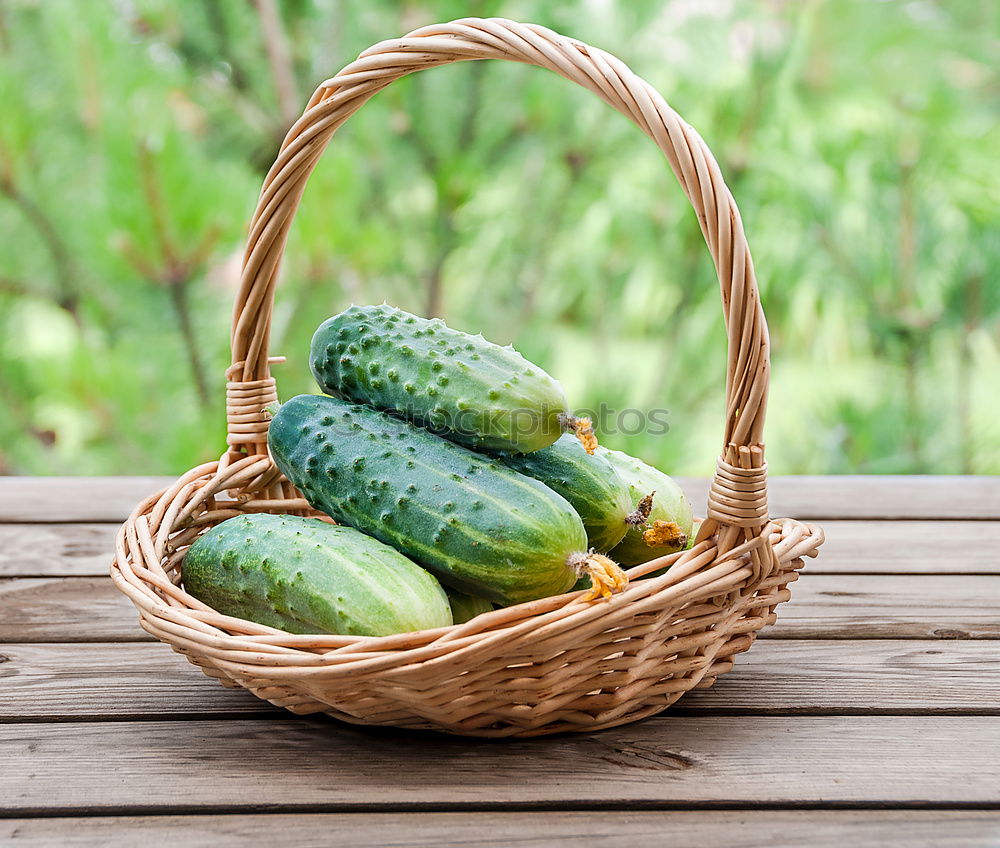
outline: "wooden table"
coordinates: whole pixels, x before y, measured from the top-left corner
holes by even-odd
[[[106,576],[113,533],[135,501],[165,482],[153,478],[53,479],[0,478],[0,805],[0,840],[29,845],[212,845],[264,844],[373,846],[512,845],[682,845],[939,846],[1000,844],[1000,478],[778,478],[773,482],[772,513],[821,520],[829,538],[817,561],[810,563],[775,625],[713,689],[691,693],[664,716],[597,734],[500,743],[346,726],[324,717],[297,718],[242,692],[227,691],[139,629],[134,610]],[[704,504],[705,481],[686,480],[696,504]]]

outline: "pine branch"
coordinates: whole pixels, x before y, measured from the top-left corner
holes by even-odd
[[[19,187],[8,168],[0,176],[0,194],[8,198],[37,233],[48,252],[52,262],[58,293],[53,299],[58,306],[70,314],[79,329],[83,330],[80,312],[80,295],[75,286],[76,273],[75,266],[70,253],[57,227],[41,207]]]
[[[217,228],[209,228],[195,246],[186,252],[179,250],[171,231],[153,156],[147,145],[139,144],[138,159],[143,191],[153,227],[154,238],[163,264],[157,265],[140,252],[131,241],[125,240],[120,249],[124,257],[145,278],[153,283],[167,288],[188,358],[191,375],[195,390],[203,407],[209,404],[208,382],[204,369],[201,348],[191,317],[189,301],[189,288],[215,243],[219,233]]]
[[[297,94],[293,69],[288,42],[276,0],[254,0],[258,13],[266,53],[280,113],[283,123],[286,128],[291,126],[299,116],[300,102]]]

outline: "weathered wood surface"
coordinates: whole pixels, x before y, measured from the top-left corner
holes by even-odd
[[[1000,574],[1000,522],[980,521],[950,521],[945,528],[937,521],[830,521],[822,523],[827,539],[818,558],[807,563],[807,574],[893,573]],[[114,524],[34,524],[0,523],[0,577],[33,576],[102,576],[107,574],[118,526]]]
[[[711,689],[691,691],[673,707],[675,711],[711,711],[749,713],[830,713],[860,715],[878,713],[1000,714],[1000,651],[994,641],[897,640],[768,640],[759,640],[748,653],[737,655],[735,669],[721,677]]]
[[[824,521],[822,525],[827,537],[817,559],[807,562],[807,573],[851,574],[858,573],[917,574],[1000,574],[1000,522],[986,521]]]
[[[134,848],[139,845],[169,845],[175,848],[244,848],[248,845],[276,845],[294,842],[296,848],[328,848],[332,844],[348,844],[355,848],[498,848],[551,848],[555,845],[630,848],[665,845],[752,848],[763,846],[809,846],[813,848],[883,848],[887,845],[904,845],[910,848],[982,848],[1000,842],[1000,813],[989,811],[896,811],[874,810],[806,811],[784,810],[745,811],[713,810],[709,811],[584,811],[440,813],[325,813],[20,819],[0,820],[0,837],[25,848],[99,845],[108,848]]]
[[[734,670],[720,678],[714,687],[689,693],[671,709],[673,713],[776,714],[861,714],[881,712],[907,714],[1000,714],[1000,652],[991,641],[765,641],[759,641],[749,653],[738,655]],[[242,714],[288,715],[245,691],[223,688],[165,645],[124,643],[48,644],[0,644],[0,722],[86,720]]]
[[[0,524],[0,577],[75,576],[107,576],[113,553],[118,525],[96,523]]]
[[[871,477],[867,476],[802,477],[773,477],[769,482],[769,502],[771,515],[816,519],[1000,519],[1000,477],[894,476]],[[142,498],[171,484],[174,477],[38,478],[0,477],[0,522],[121,522]],[[703,478],[678,478],[698,512],[703,512],[706,501],[708,481]]]
[[[137,613],[131,601],[118,591],[108,577],[88,577],[84,578],[26,578],[0,579],[0,642],[92,642],[126,640],[152,640],[139,626]]]
[[[768,483],[769,512],[773,516],[806,519],[918,519],[931,520],[954,519],[1000,519],[1000,476],[961,477],[955,476],[845,476],[822,476],[770,477]],[[708,480],[699,478],[678,478],[698,514],[702,514],[707,500]]]
[[[792,600],[781,607],[777,624],[760,632],[761,639],[1000,639],[1000,575],[816,575],[805,573],[792,586]],[[77,642],[150,640],[139,627],[135,608],[107,577],[0,579],[0,642]]]
[[[912,575],[805,575],[792,585],[792,600],[780,608],[777,624],[760,632],[761,638],[928,639],[1000,639],[1000,576]]]
[[[31,845],[230,845],[256,843],[330,844],[331,834],[350,834],[351,845],[601,845],[682,844],[854,846],[1000,845],[1000,478],[775,478],[771,512],[819,519],[827,532],[828,543],[796,584],[775,625],[713,688],[690,693],[663,717],[591,735],[498,743],[348,726],[323,717],[296,718],[244,692],[225,689],[139,629],[135,610],[106,577],[116,526],[140,498],[171,481],[167,478],[0,480],[0,775],[0,842]],[[695,504],[703,504],[706,481],[686,480]]]
[[[175,478],[167,477],[0,477],[0,522],[54,522],[58,523],[121,522],[130,514],[140,500],[171,485]]]
[[[606,732],[494,743],[422,733],[346,726],[329,719],[111,722],[0,724],[0,795],[9,814],[169,811],[180,803],[187,810],[224,811],[293,805],[303,811],[508,808],[512,805],[589,808],[640,805],[767,804],[1000,804],[995,742],[1000,736],[1000,716],[868,716],[864,717],[675,716],[652,719]]]

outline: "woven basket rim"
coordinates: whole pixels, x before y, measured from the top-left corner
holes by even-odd
[[[727,553],[728,570],[719,570],[711,540],[702,541],[691,548],[651,560],[627,570],[631,583],[622,593],[595,603],[585,601],[586,589],[514,605],[483,614],[466,623],[388,636],[362,636],[315,634],[294,634],[213,611],[181,588],[178,567],[171,575],[161,568],[154,581],[132,569],[127,556],[116,557],[111,567],[112,580],[139,608],[151,613],[163,613],[165,581],[170,581],[169,597],[191,612],[200,613],[198,620],[214,630],[219,639],[234,639],[230,646],[244,645],[247,636],[257,638],[257,647],[267,644],[282,645],[294,650],[297,644],[310,654],[360,645],[373,652],[414,650],[447,634],[449,639],[506,629],[509,624],[531,619],[544,626],[544,617],[573,607],[575,615],[586,611],[603,611],[669,590],[680,596],[691,597],[683,589],[705,590],[738,575],[749,576],[749,554],[755,545],[770,544],[781,561],[792,562],[813,555],[822,540],[822,530],[815,525],[787,518],[771,520],[767,541],[749,542]],[[140,503],[120,529],[115,543],[119,553],[124,551],[130,529],[137,530],[140,521],[156,513],[159,505],[174,504],[186,489],[190,495],[185,507],[197,507],[212,500],[216,475],[201,465],[168,487],[156,492]],[[191,518],[155,539],[151,534],[147,543],[157,551],[159,559],[172,557],[179,566],[184,551],[200,533],[231,516],[262,511],[257,502],[233,500],[213,503],[215,515],[190,509]],[[186,529],[198,531],[177,545],[175,533]],[[717,571],[706,584],[705,568],[691,563],[708,563]],[[646,576],[661,569],[668,569],[665,574],[651,578]]]

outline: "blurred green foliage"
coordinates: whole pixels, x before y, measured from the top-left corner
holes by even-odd
[[[224,448],[224,378],[231,307],[246,227],[264,174],[311,89],[371,44],[428,23],[474,14],[534,21],[606,48],[654,84],[711,145],[742,209],[771,328],[774,365],[767,448],[773,473],[1000,473],[1000,167],[1000,13],[996,4],[973,2],[562,1],[216,0],[0,0],[0,471],[11,473],[173,473],[218,456]],[[308,340],[319,321],[350,303],[387,301],[513,345],[563,381],[574,405],[669,409],[668,435],[605,433],[603,439],[681,475],[709,473],[721,440],[725,351],[717,282],[693,215],[658,151],[636,128],[582,90],[538,69],[497,62],[464,64],[415,75],[381,93],[336,136],[310,183],[291,236],[274,319],[272,352],[289,356],[275,371],[282,396],[313,390],[307,367]]]

